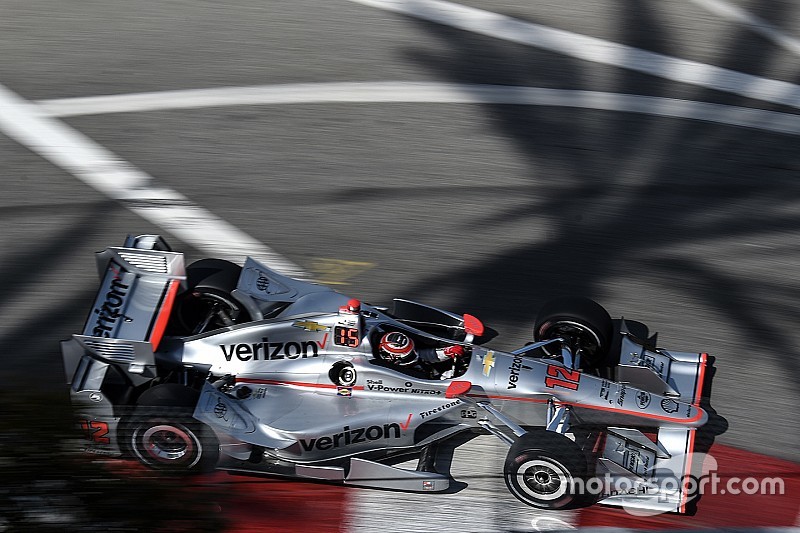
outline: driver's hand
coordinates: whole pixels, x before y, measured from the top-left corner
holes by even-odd
[[[440,360],[444,361],[450,359],[455,359],[464,356],[465,352],[464,347],[460,345],[453,345],[437,351],[437,355]]]

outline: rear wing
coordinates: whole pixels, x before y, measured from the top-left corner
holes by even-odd
[[[160,236],[140,236],[135,238],[128,237],[124,247],[111,247],[97,254],[96,260],[101,279],[101,284],[83,330],[83,336],[101,339],[114,339],[149,342],[156,351],[164,333],[174,300],[185,277],[184,257],[182,253],[172,252]]]
[[[124,365],[133,374],[142,374],[146,368],[154,365],[154,355],[164,335],[175,298],[185,278],[184,254],[173,252],[160,236],[143,235],[136,237],[128,237],[123,247],[110,247],[96,255],[101,284],[81,335],[73,335],[71,340],[62,342],[62,353],[68,382],[73,382],[81,368],[81,360],[87,355],[100,363]]]
[[[121,451],[116,437],[121,418],[115,405],[124,403],[125,394],[118,389],[119,371],[124,372],[133,385],[139,385],[152,379],[155,365],[154,354],[162,340],[176,295],[185,279],[184,259],[182,254],[173,252],[163,239],[156,235],[143,235],[136,237],[128,237],[122,247],[111,247],[96,255],[100,286],[81,334],[61,343],[62,356],[71,399],[78,423],[88,437],[87,451],[107,455],[119,455]]]

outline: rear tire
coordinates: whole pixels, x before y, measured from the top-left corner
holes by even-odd
[[[148,407],[137,410],[129,426],[129,445],[136,459],[145,465],[153,469],[177,474],[182,473],[198,473],[212,470],[218,460],[219,446],[216,437],[210,429],[193,419],[188,411],[181,409],[158,409]]]
[[[549,301],[544,304],[537,315],[534,328],[534,341],[542,341],[560,337],[565,338],[573,351],[580,349],[582,356],[581,367],[590,366],[595,367],[604,366],[607,362],[609,350],[613,337],[613,322],[607,311],[599,304],[591,299],[579,297],[568,297]],[[550,356],[560,355],[560,344],[553,344],[541,348]]]
[[[581,449],[570,439],[560,434],[543,430],[534,430],[520,437],[512,446],[507,456],[504,468],[504,478],[508,489],[519,500],[534,507],[551,510],[564,509],[578,505],[583,502],[584,484],[587,477],[587,460]]]
[[[176,383],[168,383],[155,386],[147,390],[139,397],[136,409],[130,420],[126,423],[123,440],[125,445],[131,452],[133,457],[150,468],[172,473],[197,473],[209,471],[216,465],[219,455],[219,443],[212,429],[193,418],[192,414],[199,398],[199,391]]]
[[[236,287],[242,270],[240,266],[225,260],[215,259],[203,259],[190,264],[186,270],[188,290],[180,295],[175,304],[175,309],[172,320],[175,329],[172,333],[176,335],[191,335],[240,323],[249,321],[250,317],[246,309],[232,296],[232,292]]]

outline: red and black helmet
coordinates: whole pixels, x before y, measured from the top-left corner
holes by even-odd
[[[379,355],[382,359],[397,365],[408,365],[413,363],[416,359],[413,340],[405,334],[400,332],[390,332],[383,335],[380,340],[378,349]]]

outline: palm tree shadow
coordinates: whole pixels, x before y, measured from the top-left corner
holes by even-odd
[[[55,270],[64,259],[75,253],[75,247],[84,244],[84,238],[96,229],[98,221],[109,220],[117,208],[115,202],[103,200],[99,202],[78,206],[83,214],[72,223],[62,225],[61,229],[36,242],[28,243],[24,253],[17,253],[13,261],[5,262],[0,279],[0,307],[14,308],[14,313],[26,312],[32,317],[19,326],[0,335],[0,353],[19,355],[0,369],[0,377],[7,387],[30,388],[33,379],[39,386],[63,383],[63,371],[57,342],[76,330],[76,319],[79,324],[89,309],[80,307],[76,318],[76,301],[53,298],[52,305],[36,313],[24,307],[14,306],[14,302],[29,293],[35,293],[42,290],[39,286],[41,279]],[[77,300],[81,307],[92,300],[97,288],[91,287],[82,292]],[[42,206],[46,211],[51,212],[53,206]],[[37,209],[27,206],[25,210]],[[16,216],[7,212],[5,216]]]
[[[800,214],[790,206],[800,198],[800,187],[787,169],[800,168],[798,157],[787,137],[703,122],[598,111],[551,109],[541,107],[485,104],[480,107],[503,138],[514,144],[530,168],[530,188],[520,191],[529,199],[527,209],[518,206],[469,223],[471,231],[488,225],[512,228],[517,233],[527,225],[534,234],[546,220],[548,239],[519,242],[519,246],[417,281],[403,292],[431,297],[459,286],[455,300],[448,303],[455,309],[478,309],[487,320],[531,321],[543,301],[570,293],[599,298],[608,290],[609,280],[644,276],[659,286],[676,287],[733,323],[768,332],[775,349],[798,353],[789,335],[772,325],[765,301],[781,288],[765,279],[755,284],[730,269],[711,268],[704,255],[684,252],[699,242],[759,241],[764,233],[795,232],[800,228]],[[449,82],[571,88],[583,88],[592,64],[422,21],[413,21],[440,41],[436,53],[410,46],[405,55]],[[660,43],[662,53],[669,53],[669,38],[657,16],[645,3],[622,0],[626,17],[619,28],[623,37],[635,27],[633,42],[643,37]],[[769,50],[762,46],[760,56],[751,48],[754,37],[746,28],[731,35],[723,65],[732,66],[747,48],[749,69],[757,74],[759,60],[767,65]],[[620,91],[636,93],[644,86],[650,95],[668,95],[676,83],[616,69]],[[788,356],[781,363],[793,380],[800,383],[800,371]],[[694,88],[697,95],[719,97],[718,92]],[[730,104],[743,98],[723,95]],[[755,300],[759,305],[740,305]]]

